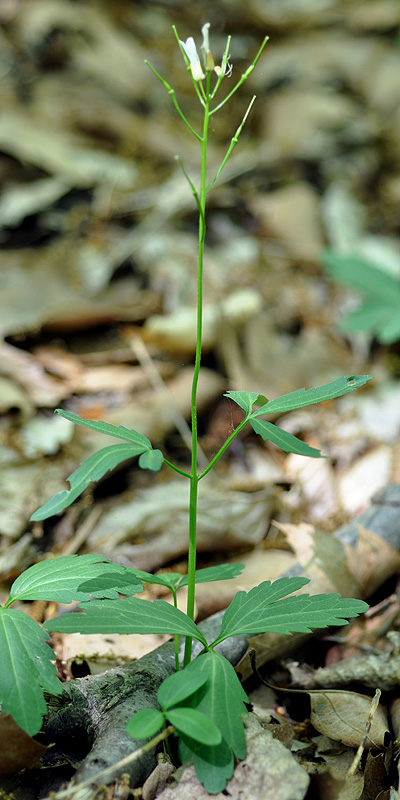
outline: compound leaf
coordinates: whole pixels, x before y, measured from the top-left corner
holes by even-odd
[[[55,667],[52,661],[54,654],[47,642],[48,634],[33,620],[20,610],[0,607],[0,699],[3,712],[9,712],[20,727],[33,737],[42,727],[42,716],[48,711],[42,690],[59,695],[64,689],[57,677]]]
[[[257,400],[259,394],[255,392],[239,391],[229,391],[224,394],[224,396],[230,399],[238,405],[245,411],[246,415],[250,414],[252,410],[252,406]]]
[[[347,624],[348,619],[366,611],[369,606],[361,600],[343,598],[337,594],[326,594],[311,596],[303,594],[299,596],[280,598],[295,591],[309,581],[301,578],[281,578],[272,584],[267,580],[247,593],[238,592],[224,615],[220,633],[212,646],[231,636],[238,635],[252,636],[267,632],[286,634],[294,632],[309,632],[313,629]]]
[[[221,728],[223,738],[239,759],[244,758],[246,754],[245,737],[242,716],[247,710],[245,704],[249,702],[246,694],[233,667],[227,659],[214,651],[210,651],[194,659],[185,669],[190,674],[207,675],[207,683],[191,696],[185,704],[203,712]]]
[[[145,739],[150,738],[156,735],[164,723],[164,716],[161,711],[149,708],[140,710],[131,717],[126,727],[128,734],[135,739]]]
[[[185,614],[178,609],[162,600],[157,600],[153,602],[134,597],[129,597],[118,601],[108,600],[92,600],[79,606],[79,611],[66,614],[48,621],[45,626],[49,631],[90,633],[151,634],[165,634],[190,636],[199,640],[204,645],[206,641],[195,623]]]
[[[185,670],[190,673],[207,675],[207,683],[188,699],[186,704],[202,712],[220,728],[223,740],[217,745],[206,745],[193,741],[189,735],[180,734],[179,753],[183,763],[193,758],[197,776],[209,793],[216,793],[224,790],[227,780],[233,776],[234,762],[233,754],[242,759],[246,754],[245,737],[242,716],[246,711],[247,696],[242,687],[234,669],[228,661],[216,652],[209,652],[195,659]]]
[[[12,584],[7,606],[16,600],[41,600],[64,603],[89,600],[92,596],[118,598],[118,591],[123,594],[123,589],[128,587],[132,593],[141,592],[143,587],[136,576],[131,576],[128,568],[119,564],[109,563],[108,559],[91,554],[79,555],[71,555],[42,561],[28,568]]]
[[[278,446],[285,452],[289,452],[311,457],[318,458],[323,457],[320,451],[303,442],[293,435],[285,431],[268,421],[251,418],[250,424],[256,434],[261,435],[264,440],[272,442]]]
[[[103,421],[99,421],[83,419],[77,415],[61,409],[56,409],[56,413],[77,425],[94,430],[100,433],[112,436],[133,444],[141,448],[139,452],[143,452],[148,449],[153,448],[148,438],[134,430],[129,429],[121,425],[117,426]]]
[[[282,396],[270,401],[253,412],[252,419],[266,414],[274,413],[283,413],[342,396],[364,385],[373,376],[369,375],[357,375],[349,377],[342,377],[322,386],[312,388],[307,390],[303,388]]]
[[[44,520],[71,505],[90,483],[100,479],[110,470],[114,469],[118,464],[143,452],[143,447],[135,444],[127,444],[125,445],[111,445],[96,452],[83,461],[79,468],[67,478],[71,486],[71,490],[65,490],[55,495],[41,507],[30,516],[32,521]]]

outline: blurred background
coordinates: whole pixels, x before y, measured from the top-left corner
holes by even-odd
[[[399,234],[400,168],[400,8],[398,0],[229,0],[197,1],[0,0],[0,250],[0,443],[0,571],[11,575],[49,549],[60,551],[95,505],[99,512],[159,488],[146,502],[161,518],[134,530],[140,544],[129,544],[133,524],[114,519],[90,542],[91,524],[78,542],[150,570],[181,555],[186,547],[167,544],[154,560],[154,539],[146,544],[146,535],[178,517],[164,473],[156,478],[129,465],[68,510],[65,519],[31,527],[28,516],[64,484],[81,459],[104,444],[104,439],[52,414],[57,405],[84,416],[137,428],[183,467],[188,463],[187,424],[195,337],[194,320],[197,220],[192,194],[174,158],[178,153],[195,184],[198,180],[200,148],[174,111],[170,96],[143,61],[147,58],[175,90],[181,106],[196,128],[201,122],[200,109],[172,31],[175,24],[181,40],[193,35],[200,47],[202,24],[211,22],[211,47],[217,64],[230,34],[232,75],[221,84],[221,99],[248,67],[266,35],[271,37],[254,72],[214,120],[210,130],[209,173],[211,180],[254,94],[258,95],[234,152],[209,198],[204,291],[205,306],[203,368],[199,390],[201,445],[208,460],[242,416],[222,395],[228,389],[248,389],[270,397],[356,373],[373,373],[375,381],[339,402],[297,412],[275,421],[330,456],[319,461],[281,454],[251,433],[236,442],[217,472],[227,504],[219,515],[226,521],[232,490],[244,498],[242,531],[224,543],[239,546],[262,539],[268,531],[271,494],[278,486],[285,500],[275,513],[286,520],[304,515],[331,528],[366,505],[375,490],[400,477],[400,257]],[[119,540],[106,538],[118,527]],[[255,515],[251,528],[246,509]]]

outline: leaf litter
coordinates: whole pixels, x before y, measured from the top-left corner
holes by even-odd
[[[400,198],[398,99],[399,54],[394,32],[400,23],[398,3],[386,1],[262,2],[251,0],[251,31],[237,1],[226,8],[226,28],[242,29],[236,61],[267,28],[272,39],[248,90],[260,96],[242,143],[215,192],[209,223],[205,300],[211,322],[202,398],[206,445],[211,413],[215,414],[214,438],[232,420],[232,411],[220,395],[248,384],[269,398],[333,379],[343,373],[372,372],[377,384],[362,395],[278,419],[280,427],[314,447],[322,447],[330,458],[317,464],[255,444],[250,435],[239,440],[203,501],[204,562],[232,558],[244,547],[243,561],[253,556],[254,574],[239,591],[282,573],[266,574],[265,560],[291,556],[288,543],[307,566],[314,552],[313,577],[321,583],[340,578],[372,590],[398,556],[393,549],[379,548],[371,533],[363,531],[356,559],[334,546],[328,532],[366,506],[375,490],[400,477],[397,382],[399,369],[397,347],[371,347],[371,335],[349,332],[346,340],[336,325],[356,299],[348,289],[336,285],[322,274],[319,253],[325,239],[343,255],[369,253],[377,267],[399,277],[397,209]],[[192,344],[179,322],[193,316],[191,199],[173,161],[177,146],[190,169],[195,157],[142,66],[150,51],[174,73],[177,65],[171,60],[170,27],[177,9],[188,32],[200,24],[190,6],[151,4],[132,10],[83,3],[78,19],[74,2],[34,2],[13,3],[1,35],[4,109],[0,129],[2,200],[0,204],[0,242],[4,252],[1,279],[1,455],[0,562],[5,582],[64,541],[62,519],[50,530],[28,529],[29,514],[54,491],[61,491],[80,459],[97,450],[96,433],[75,431],[72,441],[53,419],[46,442],[40,433],[50,409],[64,403],[67,411],[134,428],[168,446],[185,463],[188,454],[172,419],[162,413],[163,401],[130,346],[127,324],[141,337],[178,413],[187,418]],[[172,484],[146,484],[131,466],[93,497],[90,488],[83,504],[64,517],[81,549],[112,554],[151,570],[176,562],[184,572],[183,501]],[[280,770],[273,795],[304,798],[315,761],[304,759],[301,768],[289,750],[278,749],[257,729],[261,749],[251,763],[251,774],[265,776],[267,752]],[[353,755],[332,756],[333,739],[314,739],[338,786],[352,763]],[[378,761],[367,760],[364,772],[357,775],[358,797],[376,774],[384,785]],[[269,526],[271,516],[295,526],[288,541]],[[248,765],[243,761],[232,780],[251,794]],[[206,590],[198,605],[211,614],[222,600]],[[298,521],[305,519],[325,529],[306,540]],[[226,137],[222,121],[210,159],[216,162]],[[84,524],[93,505],[101,511],[92,533]],[[363,680],[375,682],[367,663]],[[182,78],[176,74],[177,87],[186,92]],[[199,790],[186,786],[185,798]]]

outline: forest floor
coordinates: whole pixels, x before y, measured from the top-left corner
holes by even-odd
[[[273,421],[325,454],[324,460],[283,453],[248,431],[237,440],[201,490],[199,526],[199,566],[240,560],[248,568],[243,576],[214,589],[214,583],[198,587],[197,609],[200,620],[227,606],[236,591],[276,578],[298,561],[306,568],[317,536],[331,533],[368,508],[376,491],[400,482],[400,236],[400,8],[397,0],[240,0],[155,2],[47,0],[0,0],[1,115],[0,120],[0,450],[0,602],[5,602],[11,582],[27,567],[52,554],[95,553],[150,572],[162,569],[186,572],[187,502],[184,482],[166,470],[156,474],[143,471],[132,461],[89,490],[60,517],[32,525],[30,515],[65,484],[77,465],[104,443],[104,438],[52,414],[55,408],[139,430],[171,460],[187,470],[191,386],[195,336],[197,226],[194,199],[174,157],[178,154],[196,183],[201,151],[173,110],[171,99],[143,61],[147,58],[175,89],[180,103],[196,127],[200,111],[172,31],[175,24],[182,40],[192,35],[201,44],[200,27],[209,20],[213,53],[220,59],[229,33],[234,81],[252,61],[265,35],[271,37],[255,70],[211,126],[209,168],[212,177],[254,93],[257,97],[236,148],[209,198],[204,281],[204,345],[199,391],[201,459],[207,464],[240,419],[240,410],[222,394],[243,388],[272,398],[295,390],[324,384],[342,375],[369,374],[375,377],[361,390],[331,402],[287,414]],[[348,778],[358,742],[321,732],[305,707],[254,683],[251,697],[259,713],[279,715],[284,743],[309,777],[295,798],[393,798],[398,785],[395,762],[383,744]],[[386,634],[400,629],[395,573],[369,599],[377,609],[364,621],[291,656],[314,669],[362,653],[389,653],[393,646]],[[65,635],[54,638],[53,645],[65,679],[77,678],[137,659],[161,644],[167,637]],[[254,797],[294,800],[293,787],[281,776],[279,786]],[[114,785],[95,797],[141,797],[140,790]],[[43,622],[55,608],[24,604],[24,611]],[[327,544],[318,566],[328,576],[332,554]],[[150,587],[147,597],[163,597],[162,587]],[[201,796],[192,783],[181,797]],[[291,680],[276,661],[277,679]],[[13,768],[0,762],[0,774],[9,775]],[[399,736],[393,716],[388,724]],[[45,797],[43,786],[32,797]]]

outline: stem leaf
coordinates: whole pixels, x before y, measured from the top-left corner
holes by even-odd
[[[251,414],[252,410],[252,406],[256,401],[259,396],[259,394],[255,392],[239,391],[229,391],[224,394],[224,396],[230,399],[238,405],[245,411],[246,415]]]
[[[163,455],[160,449],[152,449],[146,451],[140,455],[138,463],[141,469],[147,469],[153,471],[159,471],[163,463]]]
[[[195,571],[195,584],[231,579],[232,579],[240,575],[245,567],[243,564],[237,563],[231,564],[224,564],[213,566]],[[188,585],[188,575],[184,575],[176,586],[177,589]]]
[[[33,565],[23,572],[14,582],[11,587],[8,605],[17,600],[40,600],[52,602],[69,603],[76,601],[85,601],[93,597],[119,598],[118,592],[123,593],[124,588],[133,594],[141,592],[143,588],[141,583],[135,575],[126,567],[120,564],[112,563],[100,556],[88,554],[78,556],[72,555],[46,560]]]
[[[224,615],[220,633],[212,646],[231,636],[244,635],[249,637],[268,632],[287,634],[298,632],[309,633],[314,629],[347,624],[348,619],[366,611],[369,606],[361,600],[343,598],[337,594],[326,594],[310,596],[305,594],[292,597],[283,597],[295,591],[309,582],[305,578],[280,578],[273,583],[266,581],[248,592],[238,592]]]
[[[283,413],[342,396],[362,386],[374,376],[368,375],[357,375],[349,377],[342,377],[322,386],[311,388],[307,390],[303,388],[282,396],[271,401],[256,410],[252,415],[253,418],[272,413]]]
[[[129,429],[121,425],[117,426],[103,421],[99,421],[84,419],[73,413],[60,409],[56,409],[56,413],[77,425],[94,430],[100,433],[112,436],[134,444],[141,448],[140,453],[152,447],[150,440],[145,436],[132,429]]]
[[[317,458],[321,458],[322,454],[318,449],[314,448],[303,442],[293,435],[271,423],[267,421],[255,418],[251,418],[250,423],[255,433],[259,434],[266,441],[270,441],[277,445],[285,452],[296,453],[300,455]]]
[[[189,636],[199,640],[203,645],[207,644],[196,624],[182,612],[165,601],[159,600],[152,602],[134,597],[129,597],[117,602],[112,600],[92,600],[79,606],[79,611],[66,614],[48,621],[45,626],[47,630],[63,632],[97,633],[144,634],[165,634]]]
[[[113,469],[122,462],[140,454],[143,449],[138,445],[130,444],[110,445],[98,451],[87,458],[81,464],[67,479],[70,484],[71,488],[58,493],[33,513],[30,518],[32,522],[46,519],[63,510],[73,503],[92,482],[100,480],[108,471]]]

